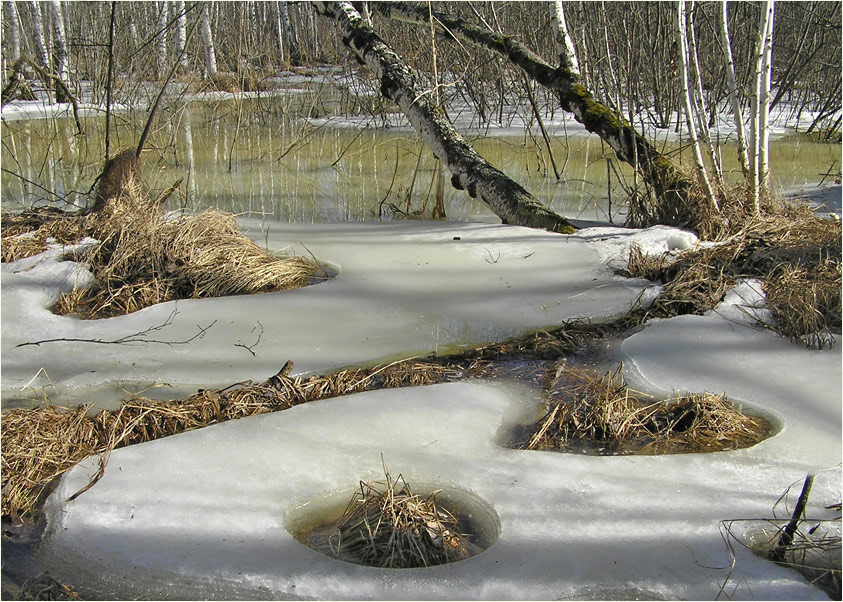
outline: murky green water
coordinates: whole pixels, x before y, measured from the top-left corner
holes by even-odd
[[[299,90],[293,93],[255,99],[202,101],[162,113],[144,156],[144,170],[149,187],[160,190],[184,177],[179,193],[168,201],[169,209],[214,207],[238,213],[262,213],[283,221],[303,223],[391,219],[417,215],[429,218],[436,192],[436,160],[413,132],[376,127],[383,119],[373,118],[373,126],[362,130],[303,120],[300,115],[324,115],[343,108],[337,99],[322,92]],[[619,164],[596,136],[553,139],[552,154],[562,178],[556,180],[549,154],[540,137],[490,134],[469,136],[478,151],[556,211],[570,217],[622,221],[624,189],[634,186],[631,170]],[[86,204],[85,195],[102,167],[104,118],[83,118],[83,135],[78,135],[73,119],[46,119],[2,122],[2,196],[4,208],[27,207],[46,197],[54,202]],[[840,145],[816,143],[804,136],[792,136],[772,142],[771,161],[774,184],[783,189],[819,181],[826,172],[840,172]],[[495,219],[487,207],[451,187],[446,173],[443,192],[447,217],[458,220]],[[112,152],[135,144],[146,116],[144,112],[116,117],[111,144]],[[728,167],[735,169],[734,147],[722,149]]]

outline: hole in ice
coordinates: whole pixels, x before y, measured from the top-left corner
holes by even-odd
[[[410,485],[400,476],[394,480],[388,476],[384,481],[360,482],[359,487],[325,494],[309,500],[290,511],[285,522],[286,529],[300,542],[329,557],[356,564],[386,568],[420,568],[460,561],[483,552],[497,540],[500,532],[500,523],[496,513],[490,505],[472,493],[452,487],[438,487],[431,483],[417,482]]]

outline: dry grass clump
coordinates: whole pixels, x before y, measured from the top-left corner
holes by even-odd
[[[732,406],[723,395],[695,394],[664,402],[643,401],[639,396],[644,396],[625,386],[620,367],[613,373],[608,373],[601,378],[586,370],[559,369],[550,388],[551,408],[535,426],[529,439],[523,447],[532,450],[578,450],[588,453],[611,454],[660,454],[716,451],[748,447],[764,439],[770,430],[765,420],[744,415]]]
[[[716,245],[685,252],[678,257],[646,257],[638,248],[631,249],[625,274],[663,282],[664,291],[645,312],[642,321],[651,316],[666,317],[690,313],[701,314],[715,307],[740,278],[756,278],[762,280],[768,303],[774,314],[774,329],[783,336],[815,348],[831,347],[833,340],[830,334],[841,332],[841,222],[816,217],[806,208],[783,208],[775,217],[767,216],[751,223],[739,233],[719,241]]]
[[[29,210],[18,214],[2,214],[2,238],[0,238],[0,259],[5,263],[33,256],[45,251],[50,243],[71,244],[78,242],[86,235],[85,224],[80,217],[51,208],[41,208]]]
[[[310,283],[319,267],[314,259],[299,257],[278,257],[268,254],[238,229],[233,214],[208,210],[196,216],[168,219],[160,207],[173,188],[151,202],[133,171],[124,169],[117,177],[118,185],[104,197],[99,210],[73,216],[44,212],[3,217],[3,261],[9,261],[43,252],[49,239],[66,244],[77,242],[87,235],[98,242],[72,258],[88,264],[95,277],[95,284],[63,294],[54,309],[59,313],[75,313],[84,318],[99,318],[130,313],[157,303],[184,298],[198,298],[277,291],[300,287]],[[103,178],[98,189],[108,188],[108,180]]]
[[[482,369],[483,365],[449,366],[410,360],[367,368],[344,370],[331,374],[306,377],[288,377],[293,362],[288,362],[280,372],[262,383],[243,382],[221,390],[202,390],[184,400],[160,401],[137,397],[124,401],[118,410],[103,410],[91,416],[88,405],[70,409],[47,405],[32,409],[13,409],[4,411],[0,427],[3,444],[2,463],[2,515],[17,518],[34,512],[42,495],[54,479],[88,456],[107,453],[115,448],[156,439],[229,420],[286,409],[300,403],[374,389],[424,385],[453,380]]]
[[[311,544],[318,548],[327,547],[334,556],[340,559],[365,565],[386,568],[412,568],[433,566],[462,560],[470,556],[468,536],[462,533],[458,519],[446,509],[436,504],[436,496],[441,490],[424,497],[414,494],[401,475],[393,481],[385,469],[385,481],[360,482],[360,491],[354,494],[341,517],[325,526],[319,527],[311,534]]]

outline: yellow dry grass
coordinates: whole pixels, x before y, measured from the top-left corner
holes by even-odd
[[[168,218],[161,209],[161,204],[173,189],[154,200],[148,199],[138,178],[131,171],[114,196],[109,197],[98,211],[67,216],[49,210],[3,218],[3,261],[11,261],[39,253],[46,249],[48,243],[72,244],[87,236],[96,239],[96,244],[72,257],[76,260],[88,264],[95,277],[95,284],[63,294],[54,309],[60,313],[75,313],[84,318],[99,318],[130,313],[156,303],[185,298],[198,298],[288,290],[310,284],[319,266],[315,260],[305,257],[277,257],[266,252],[239,230],[232,214],[210,210],[195,216]]]
[[[621,368],[600,378],[590,371],[560,368],[550,388],[550,411],[536,424],[524,448],[534,450],[568,450],[572,448],[603,454],[661,454],[717,451],[747,447],[756,444],[769,434],[769,425],[762,419],[745,415],[739,411],[721,395],[706,393],[689,395],[666,401],[655,401],[627,387],[621,375]]]
[[[338,519],[317,527],[305,536],[311,546],[349,562],[383,568],[413,568],[434,566],[462,560],[470,556],[468,536],[462,532],[458,519],[436,501],[437,490],[424,497],[413,494],[409,485],[400,474],[397,479],[392,479],[385,467],[385,481],[360,481],[360,490],[353,495],[342,515]]]
[[[92,416],[89,405],[71,409],[48,405],[32,409],[5,409],[0,426],[0,436],[3,442],[2,465],[2,514],[14,517],[32,513],[38,505],[39,499],[54,479],[88,456],[102,454],[104,459],[113,448],[149,441],[228,420],[286,409],[305,402],[375,389],[425,385],[460,378],[468,371],[480,369],[476,366],[449,366],[413,360],[407,360],[368,368],[350,369],[322,376],[296,377],[287,376],[292,363],[262,383],[243,382],[221,390],[202,390],[184,400],[159,401],[138,397],[125,400],[117,411],[102,410]]]
[[[640,316],[641,321],[654,317],[669,317],[688,313],[701,314],[711,309],[722,301],[727,291],[741,279],[755,278],[762,281],[768,304],[774,315],[773,328],[783,336],[818,350],[833,345],[832,333],[841,333],[841,302],[841,222],[816,217],[806,208],[781,208],[777,216],[767,216],[748,223],[745,229],[720,241],[716,245],[685,252],[678,257],[647,257],[637,248],[631,249],[625,273],[664,283],[663,293]]]

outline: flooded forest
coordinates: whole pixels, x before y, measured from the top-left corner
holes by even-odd
[[[790,599],[840,599],[841,521],[841,177],[843,15],[840,1],[465,1],[2,1],[0,380],[3,599]]]

